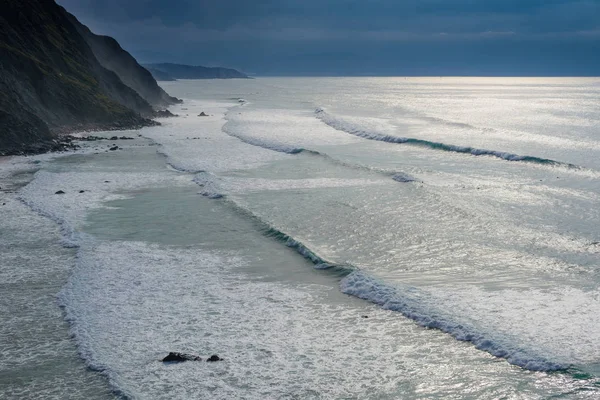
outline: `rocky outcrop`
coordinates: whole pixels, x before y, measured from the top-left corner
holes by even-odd
[[[130,129],[155,124],[150,118],[155,114],[154,105],[164,106],[171,100],[156,90],[157,84],[148,72],[143,80],[132,77],[145,74],[134,67],[130,77],[119,77],[125,69],[114,65],[136,62],[123,54],[123,49],[115,50],[121,62],[105,63],[115,70],[105,67],[96,56],[105,50],[98,44],[92,48],[81,33],[82,27],[77,28],[75,19],[52,0],[1,0],[0,5],[0,155],[47,151],[56,146],[56,139],[59,134],[82,130]],[[127,85],[125,80],[136,86],[136,90]],[[137,90],[153,101],[148,102]]]
[[[171,352],[160,361],[167,363],[178,363],[188,361],[202,361],[202,357],[192,354],[183,353],[175,352]],[[215,354],[206,359],[207,362],[212,362],[225,361],[221,358]]]
[[[213,67],[193,66],[180,64],[166,63],[159,63],[157,64],[144,64],[145,67],[155,71],[159,71],[162,73],[175,79],[250,79],[247,75],[233,69],[218,67]]]
[[[162,362],[176,363],[188,361],[202,361],[201,357],[194,355],[184,353],[174,352],[170,352],[167,356],[162,359]]]

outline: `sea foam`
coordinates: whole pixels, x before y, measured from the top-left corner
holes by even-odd
[[[350,274],[341,281],[340,286],[343,292],[377,304],[388,310],[399,312],[424,327],[440,330],[449,334],[458,340],[471,342],[479,349],[498,357],[504,358],[510,363],[534,371],[554,371],[567,369],[570,365],[544,357],[532,350],[520,346],[518,340],[493,332],[489,332],[468,322],[459,322],[461,317],[453,316],[440,308],[426,292],[413,287],[390,286],[359,270]]]

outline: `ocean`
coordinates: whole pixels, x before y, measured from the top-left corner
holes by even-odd
[[[270,78],[163,82],[165,91],[186,101],[171,110],[180,116],[160,120],[162,126],[118,133],[134,139],[82,142],[82,150],[69,154],[11,158],[0,163],[4,224],[0,229],[4,247],[0,270],[8,295],[2,304],[0,392],[9,398],[52,397],[159,399],[215,398],[220,399],[579,399],[600,397],[600,78],[435,78]],[[224,361],[165,364],[159,361],[171,351],[199,354],[204,359],[216,353]]]

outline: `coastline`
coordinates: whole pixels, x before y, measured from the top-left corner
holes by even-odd
[[[374,388],[392,398],[417,396],[418,385],[431,384],[443,377],[442,393],[460,395],[462,384],[493,376],[530,387],[534,375],[556,393],[567,376],[522,370],[436,329],[425,329],[388,307],[381,307],[341,292],[339,270],[316,270],[311,257],[315,239],[297,234],[284,237],[289,230],[274,231],[267,215],[253,214],[252,205],[244,202],[245,195],[289,199],[327,189],[334,197],[353,187],[369,190],[379,185],[386,191],[413,186],[399,186],[386,176],[365,170],[349,170],[309,154],[286,154],[244,142],[223,130],[227,114],[239,103],[194,100],[176,109],[182,116],[131,134],[135,140],[110,140],[114,132],[103,133],[109,140],[82,142],[80,151],[0,160],[0,181],[12,167],[17,173],[10,195],[21,207],[20,215],[32,215],[53,227],[52,235],[40,231],[67,264],[57,286],[44,281],[53,301],[44,303],[58,309],[56,295],[64,313],[54,320],[62,322],[62,339],[55,342],[76,346],[72,374],[83,369],[97,381],[109,398],[197,397],[209,391],[217,398],[280,398],[296,392],[309,397],[324,393],[337,398],[359,393],[372,397]],[[207,356],[216,353],[226,361],[216,364],[190,363],[180,366],[164,366],[159,360],[173,350]],[[486,381],[487,387],[476,387],[484,393],[497,383],[510,396],[518,385],[506,387],[500,379]],[[290,167],[285,163],[309,167],[301,175],[285,176]],[[451,372],[439,365],[439,360],[462,360]],[[39,232],[31,225],[24,225],[23,231],[34,236]],[[22,389],[35,387],[18,381]],[[250,110],[241,107],[237,112],[250,114]],[[435,356],[423,357],[422,348]],[[15,213],[15,226],[23,219]],[[31,269],[30,275],[40,274],[40,269]],[[363,279],[356,288],[367,288]],[[404,377],[421,376],[414,382]],[[302,207],[295,214],[302,217]],[[10,271],[8,262],[2,270]]]
[[[50,140],[44,140],[29,144],[13,149],[0,149],[0,158],[12,156],[30,156],[48,153],[56,153],[77,150],[78,146],[73,142],[81,139],[82,136],[100,132],[114,132],[136,130],[140,130],[146,127],[156,126],[160,126],[160,122],[153,119],[148,119],[146,124],[137,124],[109,127],[97,124],[75,127],[57,129],[54,133],[54,138]],[[173,116],[172,114],[166,117]]]
[[[111,399],[124,396],[114,384],[109,383],[108,377],[83,358],[82,349],[74,339],[72,327],[66,319],[65,310],[59,299],[76,266],[79,244],[71,241],[91,208],[103,207],[104,202],[124,197],[118,192],[134,190],[137,185],[126,179],[115,186],[122,174],[107,173],[105,177],[111,175],[112,184],[99,180],[96,189],[90,188],[88,182],[79,182],[86,191],[57,207],[79,209],[73,220],[57,218],[51,211],[44,210],[22,194],[44,174],[58,176],[68,171],[56,171],[55,166],[64,162],[71,168],[70,160],[77,159],[76,163],[87,164],[94,158],[113,157],[122,151],[130,152],[134,158],[138,158],[140,149],[163,166],[165,161],[156,151],[156,144],[139,133],[145,128],[162,126],[156,120],[150,126],[129,129],[72,131],[53,141],[46,147],[42,144],[30,153],[0,156],[0,209],[3,215],[0,231],[2,254],[0,261],[0,273],[3,283],[2,319],[7,322],[0,329],[0,336],[4,358],[0,368],[0,391],[9,397],[60,397],[67,393],[76,398]],[[39,201],[53,203],[53,199],[65,200],[52,189]],[[55,184],[63,190],[69,184],[61,179]],[[147,188],[157,183],[151,179],[140,184]],[[123,135],[114,140],[115,131]],[[67,195],[75,194],[78,190],[72,189]],[[110,151],[116,145],[119,151]],[[189,185],[195,187],[190,178]]]
[[[84,398],[101,400],[114,398],[105,378],[89,370],[79,356],[77,347],[70,337],[68,324],[56,300],[56,296],[66,282],[73,266],[75,254],[74,250],[62,246],[60,230],[56,223],[38,214],[23,203],[19,197],[19,191],[33,180],[39,165],[30,163],[29,157],[8,156],[0,158],[0,211],[2,215],[2,225],[0,229],[0,247],[2,255],[0,259],[0,275],[3,296],[0,302],[0,317],[3,323],[0,329],[0,340],[3,359],[0,365],[0,386],[2,395],[11,398],[51,397],[60,398],[67,393],[75,398]]]

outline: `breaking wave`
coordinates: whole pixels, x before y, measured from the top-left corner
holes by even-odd
[[[517,161],[544,165],[565,167],[571,169],[581,169],[581,167],[576,165],[539,157],[515,154],[507,152],[454,145],[414,138],[400,137],[374,131],[367,131],[358,126],[331,115],[322,108],[315,109],[315,116],[324,123],[329,126],[340,131],[370,140],[378,141],[397,144],[407,144],[437,150],[451,152],[468,154],[476,156],[490,156],[499,158],[508,161]]]
[[[279,143],[273,141],[269,141],[258,138],[248,137],[235,132],[227,126],[230,123],[226,123],[221,130],[228,135],[236,138],[240,140],[245,143],[255,146],[278,152],[289,154],[297,154],[305,151],[305,149],[287,145]]]
[[[342,292],[371,302],[391,311],[399,312],[424,327],[439,330],[449,334],[458,340],[471,342],[477,349],[485,351],[494,356],[506,359],[509,363],[533,371],[566,371],[570,366],[543,357],[530,350],[519,346],[519,341],[500,334],[488,332],[471,324],[459,321],[460,317],[448,313],[438,308],[430,295],[426,292],[413,287],[388,286],[360,270],[356,270],[341,280],[340,287]]]
[[[301,241],[273,226],[242,206],[231,200],[226,200],[236,211],[251,219],[265,236],[272,238],[292,249],[313,264],[315,269],[326,270],[340,278],[340,290],[344,293],[373,303],[391,311],[398,312],[421,326],[432,329],[436,329],[449,334],[457,340],[471,342],[478,349],[497,357],[505,359],[511,364],[533,371],[569,371],[573,369],[570,365],[546,358],[533,350],[521,347],[518,340],[507,335],[489,331],[467,322],[459,315],[452,314],[449,309],[440,307],[434,296],[426,291],[414,287],[399,285],[388,285],[353,265],[333,262],[321,256]]]
[[[210,199],[219,199],[224,197],[224,195],[218,191],[216,180],[212,174],[205,172],[200,172],[193,178],[193,182],[202,188],[198,193]]]
[[[419,180],[401,172],[388,171],[373,167],[357,164],[349,163],[335,158],[325,153],[300,147],[296,147],[274,141],[271,141],[259,138],[245,136],[234,131],[228,127],[228,122],[222,127],[222,131],[229,136],[236,138],[245,143],[254,146],[260,147],[269,150],[292,155],[296,155],[301,153],[324,158],[330,162],[350,168],[362,170],[366,170],[391,176],[393,180],[404,183],[413,182],[420,182]],[[179,170],[183,172],[194,172],[192,171],[185,171]]]

